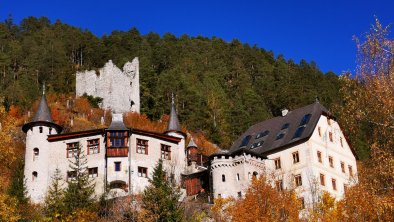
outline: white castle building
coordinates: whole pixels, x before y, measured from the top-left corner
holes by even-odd
[[[186,134],[182,132],[176,112],[174,100],[172,101],[170,117],[167,130],[160,133],[125,127],[122,114],[114,114],[110,127],[78,132],[62,133],[62,127],[53,122],[45,96],[43,95],[33,120],[21,128],[26,134],[26,146],[24,175],[26,180],[27,193],[33,202],[42,203],[52,181],[52,177],[57,169],[61,171],[64,181],[73,179],[76,175],[69,167],[78,147],[82,147],[82,151],[87,157],[88,172],[95,184],[95,194],[99,197],[108,187],[112,196],[121,196],[133,193],[140,193],[147,187],[154,168],[159,159],[163,160],[164,168],[169,176],[176,184],[181,185],[187,195],[194,195],[208,191],[213,199],[220,197],[243,197],[254,176],[265,175],[271,179],[272,185],[279,189],[295,189],[306,206],[316,203],[322,191],[327,191],[338,199],[342,197],[347,187],[356,182],[357,169],[355,154],[347,142],[335,118],[318,102],[292,111],[284,110],[282,115],[253,125],[226,151],[221,151],[207,158],[198,153],[197,146],[192,139],[187,147],[185,146]],[[105,65],[98,77],[93,70],[77,74],[77,95],[87,94],[104,98],[102,106],[118,112],[140,111],[138,58],[135,58],[132,63],[127,63],[122,72],[110,62]]]
[[[38,203],[43,202],[46,195],[56,169],[61,171],[64,181],[75,178],[75,173],[71,171],[69,166],[75,154],[78,146],[82,146],[82,151],[87,157],[88,172],[95,185],[95,192],[97,196],[103,193],[107,183],[111,190],[111,194],[120,196],[143,191],[149,183],[148,179],[151,175],[159,159],[163,159],[163,165],[165,170],[176,183],[180,183],[181,173],[186,168],[185,143],[186,135],[181,131],[174,104],[173,102],[167,131],[163,133],[158,133],[125,127],[122,114],[114,114],[112,122],[108,128],[68,133],[61,133],[62,127],[53,122],[45,96],[43,95],[36,113],[32,121],[21,127],[26,134],[26,146],[24,175],[26,179],[27,192],[33,202]]]
[[[357,180],[356,176],[357,170],[355,154],[347,142],[335,118],[318,102],[292,111],[284,110],[281,116],[258,123],[250,127],[232,146],[229,151],[218,153],[212,156],[210,164],[212,179],[212,194],[214,198],[223,197],[242,197],[245,193],[253,176],[264,174],[271,180],[273,185],[279,190],[288,189],[296,189],[298,196],[306,206],[316,203],[324,190],[338,199],[342,198],[347,186],[354,184]]]

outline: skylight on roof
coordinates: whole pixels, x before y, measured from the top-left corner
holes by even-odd
[[[270,131],[266,130],[262,132],[258,134],[257,134],[255,138],[258,139],[266,136],[270,133],[268,132]]]
[[[306,125],[309,121],[311,117],[311,114],[308,114],[304,115],[304,116],[300,124],[300,126]]]
[[[282,132],[277,135],[276,140],[282,139],[284,136],[286,134]]]
[[[240,147],[248,146],[246,145],[249,143],[251,136],[249,135],[245,137],[243,138],[245,139],[243,139],[241,144]]]
[[[282,127],[281,130],[287,129],[289,127],[289,123],[285,123]]]
[[[305,126],[302,126],[298,127],[293,137],[293,139],[301,137],[302,134],[306,127]]]
[[[250,148],[251,149],[253,149],[259,147],[263,145],[264,141],[260,141],[260,142],[252,144]]]

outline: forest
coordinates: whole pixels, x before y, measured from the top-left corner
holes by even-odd
[[[0,24],[0,169],[0,221],[201,221],[208,217],[218,221],[267,221],[300,221],[301,204],[293,189],[280,192],[266,184],[269,178],[263,177],[253,181],[244,199],[218,199],[212,207],[203,208],[201,203],[178,203],[179,191],[165,179],[160,160],[156,167],[149,187],[142,194],[111,202],[102,197],[98,200],[91,197],[92,184],[86,174],[87,167],[71,163],[82,175],[80,180],[67,182],[67,187],[63,189],[58,176],[54,175],[52,184],[44,205],[32,205],[26,195],[23,179],[24,135],[20,128],[33,114],[44,86],[54,121],[64,127],[66,132],[100,127],[101,116],[106,116],[104,125],[108,125],[111,117],[97,107],[98,98],[84,97],[75,98],[75,72],[82,70],[99,69],[110,59],[119,67],[136,57],[140,59],[141,115],[132,112],[124,116],[127,126],[156,131],[165,129],[171,102],[171,94],[175,93],[178,113],[183,130],[189,132],[207,156],[219,147],[225,149],[246,129],[254,123],[279,115],[283,108],[294,109],[312,103],[317,99],[334,114],[358,158],[358,184],[347,189],[342,200],[336,201],[326,193],[322,193],[321,198],[308,212],[310,221],[394,221],[394,207],[394,116],[394,40],[388,37],[389,29],[377,21],[363,37],[354,39],[357,50],[357,74],[322,73],[315,63],[302,60],[298,63],[269,51],[234,40],[227,42],[219,38],[178,36],[168,33],[161,36],[155,33],[142,34],[135,28],[125,31],[114,31],[110,34],[99,37],[88,31],[65,24],[58,20],[53,22],[44,17],[28,17],[15,25],[11,16]],[[82,189],[76,189],[76,183],[81,183]]]
[[[228,43],[220,38],[192,37],[185,35],[178,37],[168,33],[161,36],[155,33],[141,34],[135,27],[127,31],[114,31],[110,34],[98,37],[88,31],[65,24],[58,20],[53,22],[44,17],[30,17],[23,19],[19,25],[13,23],[11,16],[5,21],[0,23],[0,95],[6,108],[16,104],[25,112],[31,109],[32,102],[38,99],[44,82],[47,87],[47,91],[60,94],[75,95],[75,73],[80,70],[89,70],[101,68],[108,60],[112,60],[119,68],[135,57],[140,59],[141,111],[153,120],[159,120],[163,114],[168,114],[172,93],[176,94],[179,117],[182,123],[194,131],[203,131],[215,143],[224,148],[228,148],[234,140],[250,125],[277,115],[285,108],[290,110],[312,103],[318,97],[321,103],[329,109],[342,101],[338,94],[340,85],[337,75],[331,72],[323,74],[314,62],[307,63],[304,59],[298,64],[291,59],[287,60],[282,55],[274,56],[273,52],[243,43],[235,39]]]

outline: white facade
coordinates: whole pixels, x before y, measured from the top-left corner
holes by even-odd
[[[321,115],[313,132],[311,137],[306,141],[286,148],[280,149],[267,155],[267,159],[262,160],[251,156],[233,156],[219,155],[211,161],[211,165],[213,192],[214,198],[220,197],[238,197],[240,191],[244,192],[250,184],[250,177],[245,174],[254,171],[259,171],[265,172],[268,177],[273,176],[274,181],[282,182],[282,189],[296,189],[299,197],[303,199],[306,206],[317,202],[322,191],[327,191],[337,199],[343,198],[345,186],[351,186],[357,182],[357,170],[356,159],[337,122],[332,119],[328,119],[325,115]],[[222,175],[225,175],[226,181],[222,182]],[[259,164],[250,164],[253,160]],[[272,186],[279,186],[276,182]],[[278,166],[278,160],[280,160],[280,164]],[[240,176],[238,182],[238,173]]]
[[[87,159],[87,167],[90,169],[97,168],[97,173],[89,174],[95,186],[95,194],[98,198],[105,190],[105,184],[111,185],[114,182],[120,182],[126,185],[120,189],[115,187],[109,191],[111,196],[122,196],[128,194],[129,192],[138,193],[142,192],[149,184],[148,177],[151,178],[153,170],[157,164],[159,159],[162,158],[164,168],[169,174],[174,174],[175,183],[180,184],[180,174],[184,170],[186,165],[185,150],[185,139],[183,135],[177,132],[172,133],[178,137],[142,131],[131,133],[128,138],[128,156],[122,157],[106,157],[106,139],[104,131],[99,131],[93,135],[87,136],[79,136],[78,133],[82,134],[85,132],[80,132],[72,134],[62,134],[56,135],[52,129],[52,138],[49,134],[49,127],[43,127],[43,133],[38,132],[40,126],[36,126],[27,131],[26,144],[26,160],[25,173],[27,192],[33,202],[41,204],[44,200],[56,169],[60,170],[63,177],[64,186],[69,178],[70,166],[70,161],[74,160],[73,156],[68,155],[67,144],[77,143],[81,145],[82,151]],[[137,139],[142,139],[147,141],[148,154],[137,153]],[[88,152],[88,141],[99,139],[99,146],[97,152]],[[170,157],[163,158],[161,148],[162,144],[170,148]],[[147,169],[147,175],[141,175],[138,169],[142,167]],[[39,148],[39,156],[34,157],[34,148]],[[120,169],[116,170],[115,162],[120,163]],[[36,176],[32,176],[34,172],[38,172]]]

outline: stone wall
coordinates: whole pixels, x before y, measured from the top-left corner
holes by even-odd
[[[139,62],[137,56],[132,62],[128,62],[123,66],[123,70],[119,69],[110,59],[98,73],[94,70],[79,72],[76,73],[76,95],[81,96],[85,93],[97,97],[104,98],[101,107],[105,109],[111,109],[114,113],[135,112],[140,112],[140,101],[139,78]]]

